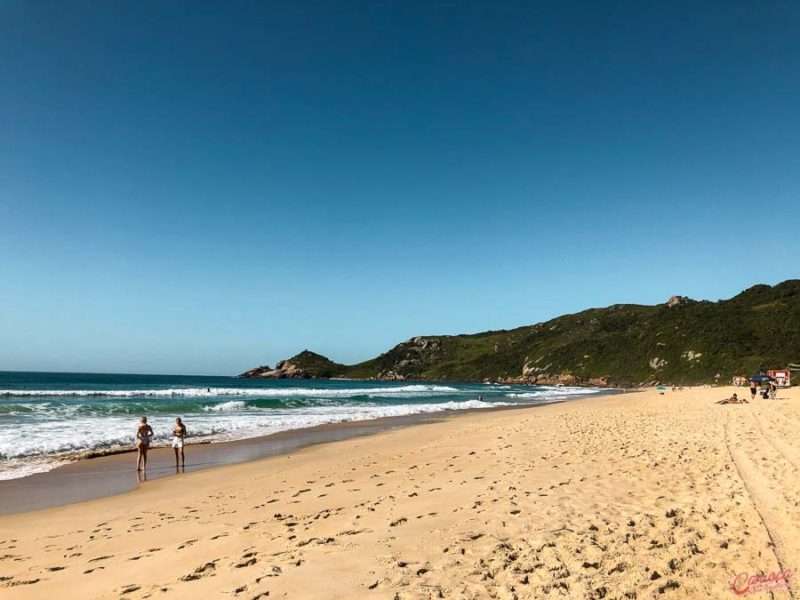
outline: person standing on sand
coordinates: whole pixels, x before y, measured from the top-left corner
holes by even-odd
[[[151,427],[147,422],[147,418],[143,416],[141,419],[136,431],[137,465],[137,471],[141,471],[146,470],[147,458],[147,452],[154,433]]]
[[[751,400],[755,400],[758,391],[757,386],[755,381],[751,380],[750,382],[750,386]]]
[[[187,433],[186,427],[182,422],[181,418],[177,416],[173,432],[173,439],[172,444],[175,454],[176,468],[181,467],[185,467],[185,463],[184,444]]]

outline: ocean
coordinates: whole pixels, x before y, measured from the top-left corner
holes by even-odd
[[[180,416],[187,426],[191,441],[227,441],[332,423],[425,413],[519,405],[536,405],[600,393],[600,389],[515,385],[419,382],[391,382],[336,380],[273,380],[202,376],[8,372],[0,372],[0,479],[11,479],[49,470],[91,451],[112,451],[133,445],[135,429],[140,416],[146,415],[155,432],[154,444],[168,443],[175,417]]]

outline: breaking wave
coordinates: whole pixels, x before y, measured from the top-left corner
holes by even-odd
[[[424,395],[434,393],[459,393],[459,389],[450,386],[419,384],[411,385],[368,388],[304,388],[300,387],[286,388],[223,388],[219,387],[199,388],[134,389],[128,390],[98,390],[84,389],[80,390],[8,389],[0,389],[0,397],[79,397],[100,398],[104,397],[123,398],[152,397],[157,398],[166,398],[177,397],[196,398],[226,396],[277,397],[311,396],[322,397],[347,397],[363,395],[384,397],[407,394]]]

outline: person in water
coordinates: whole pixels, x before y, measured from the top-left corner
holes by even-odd
[[[146,469],[147,459],[147,452],[154,434],[152,428],[147,422],[147,418],[143,416],[141,419],[136,431],[137,465],[137,471],[142,471]]]
[[[184,444],[187,433],[186,427],[182,422],[181,417],[176,418],[173,434],[172,446],[174,450],[175,454],[176,468],[185,466]]]

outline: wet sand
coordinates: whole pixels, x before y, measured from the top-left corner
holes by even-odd
[[[0,517],[0,596],[4,598],[223,598],[258,600],[277,598],[406,599],[431,598],[663,599],[732,598],[738,592],[759,592],[757,597],[796,598],[796,591],[774,576],[771,591],[759,588],[752,575],[795,572],[800,558],[800,388],[780,392],[777,400],[756,399],[752,404],[719,406],[713,402],[742,389],[703,388],[660,394],[656,391],[585,399],[528,409],[479,412],[308,447],[283,455],[148,481],[131,492],[63,507]]]
[[[154,447],[148,453],[148,468],[143,474],[135,471],[136,451],[132,450],[80,460],[60,466],[53,470],[23,478],[0,481],[0,515],[11,514],[60,506],[133,491],[141,483],[165,477],[286,454],[312,445],[343,440],[390,430],[396,428],[433,422],[451,416],[452,412],[410,415],[323,425],[311,428],[287,431],[269,435],[227,442],[188,444],[185,449],[187,460],[185,468],[176,469],[174,453],[171,447]]]

